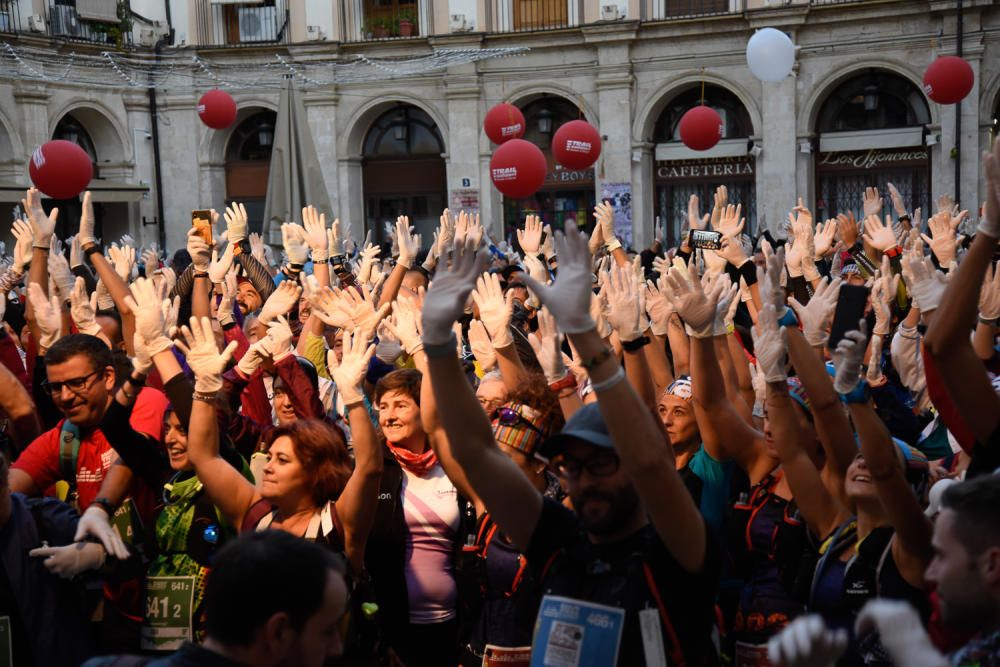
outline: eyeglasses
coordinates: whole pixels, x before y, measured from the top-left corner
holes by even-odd
[[[525,426],[542,437],[546,437],[544,432],[512,408],[506,407],[499,407],[491,414],[491,419],[505,426],[516,426],[521,425]]]
[[[59,382],[52,382],[46,381],[41,384],[41,388],[45,391],[54,396],[60,396],[64,387],[70,390],[74,394],[79,395],[88,389],[90,384],[89,379],[102,371],[93,371],[90,373],[81,377]]]
[[[578,479],[585,468],[592,477],[606,477],[614,474],[619,470],[620,460],[613,452],[595,454],[584,461],[565,456],[555,465],[561,477],[571,480]]]

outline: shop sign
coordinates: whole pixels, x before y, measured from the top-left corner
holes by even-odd
[[[926,148],[920,147],[897,149],[873,149],[865,151],[835,152],[820,153],[816,166],[823,170],[848,170],[882,168],[911,167],[920,167],[925,166],[928,159],[928,152]]]
[[[546,176],[545,185],[589,184],[592,184],[594,180],[594,169],[577,170],[573,170],[549,167],[550,169]]]
[[[726,178],[752,176],[754,172],[754,160],[749,157],[722,157],[703,160],[674,160],[657,162],[656,179],[661,180],[690,180],[712,178]]]

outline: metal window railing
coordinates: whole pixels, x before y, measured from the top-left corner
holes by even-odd
[[[574,27],[582,25],[584,17],[584,0],[492,0],[486,3],[486,25],[488,30],[495,33],[516,32],[526,32]]]
[[[15,34],[21,32],[19,9],[17,0],[0,0],[0,33]]]
[[[342,18],[344,30],[343,39],[348,42],[401,39],[422,36],[426,36],[429,32],[424,19],[434,15],[429,0],[391,3],[387,2],[378,3],[364,0],[340,0],[340,14]]]
[[[201,27],[202,45],[243,47],[258,46],[264,44],[285,43],[289,42],[289,11],[285,0],[276,0],[268,4],[245,5],[233,3],[202,2],[197,20]]]
[[[74,4],[57,4],[54,0],[50,0],[47,6],[47,22],[49,35],[54,38],[70,41],[92,43],[113,46],[117,48],[128,48],[132,46],[132,33],[130,28],[121,24],[105,23],[85,20],[80,17]]]
[[[654,0],[649,20],[666,20],[743,13],[746,8],[746,0]]]

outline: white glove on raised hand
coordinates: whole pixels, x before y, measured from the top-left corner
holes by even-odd
[[[211,261],[208,272],[210,281],[214,284],[219,284],[223,283],[233,266],[234,245],[231,241],[227,246],[221,257],[218,254],[217,248],[212,250]]]
[[[31,282],[28,286],[28,296],[35,315],[36,322],[40,332],[39,351],[46,351],[51,348],[60,337],[62,324],[62,317],[60,301],[57,295],[53,293],[46,297],[39,283]]]
[[[402,296],[394,301],[392,316],[385,320],[384,324],[399,340],[407,354],[412,357],[423,349],[423,345],[420,316],[420,308],[417,300],[410,297]],[[423,298],[422,287],[419,297]]]
[[[468,334],[468,340],[471,350],[481,369],[486,372],[496,367],[497,361],[495,350],[486,327],[480,319],[473,319],[470,323]]]
[[[667,276],[667,282],[672,292],[672,302],[675,309],[687,326],[689,335],[700,338],[714,336],[717,305],[724,292],[730,289],[731,283],[727,274],[718,274],[712,278],[707,291],[703,288],[694,263],[690,262],[685,273],[675,266],[670,271]]]
[[[441,257],[445,256],[455,243],[456,235],[456,222],[449,209],[445,207],[439,219],[439,223],[434,250],[437,257]]]
[[[30,224],[25,220],[19,219],[14,221],[12,228],[12,233],[16,240],[13,252],[13,263],[12,267],[18,275],[23,275],[27,266],[30,262],[32,257],[32,245],[34,236]]]
[[[385,304],[380,308],[376,310],[377,303],[371,290],[366,286],[361,286],[360,291],[353,286],[340,292],[341,310],[347,313],[350,318],[352,326],[362,332],[370,342],[373,338],[378,325],[388,313],[391,308],[391,304]]]
[[[105,549],[101,544],[86,542],[79,542],[68,545],[52,547],[48,546],[39,547],[29,551],[29,556],[44,558],[43,563],[48,571],[64,579],[72,579],[81,573],[102,568],[105,561]]]
[[[886,383],[886,379],[882,371],[882,361],[883,337],[880,335],[874,335],[871,342],[871,350],[868,367],[866,373],[866,380],[870,387],[877,387]]]
[[[940,265],[946,266],[955,260],[957,248],[962,239],[957,236],[957,230],[967,216],[969,211],[964,210],[954,216],[951,210],[941,210],[928,219],[928,226],[931,236],[921,233],[921,237],[937,258]]]
[[[108,513],[101,505],[91,504],[79,519],[73,542],[80,542],[91,536],[100,541],[105,551],[119,560],[129,559],[130,554],[117,530],[111,525]]]
[[[796,618],[777,635],[771,638],[768,644],[768,657],[771,662],[782,667],[833,667],[847,648],[848,636],[845,629],[831,630],[826,627],[821,617],[817,615],[809,615]]]
[[[409,224],[409,218],[406,216],[400,216],[396,222],[396,239],[399,249],[398,263],[404,266],[408,269],[413,267],[417,255],[420,249],[421,243],[421,238],[419,234],[415,234]]]
[[[978,232],[995,239],[1000,238],[1000,138],[994,140],[992,150],[985,154],[983,160],[983,169],[986,175],[986,197],[984,211],[979,223]]]
[[[343,338],[342,357],[338,367],[332,371],[332,377],[345,404],[349,406],[363,402],[364,392],[362,386],[369,364],[370,360],[375,352],[375,346],[368,343],[367,333],[357,328],[353,334],[345,330],[342,334]]]
[[[620,247],[620,243],[617,238],[614,228],[614,211],[613,207],[603,201],[596,203],[594,211],[594,215],[601,229],[601,233],[605,246],[609,250],[613,250],[617,247]]]
[[[227,207],[223,213],[227,228],[227,238],[230,244],[238,244],[247,238],[248,226],[248,218],[246,210],[243,203],[235,202]]]
[[[543,230],[543,226],[540,218],[536,215],[527,215],[525,221],[525,226],[523,230],[517,229],[517,238],[520,246],[525,255],[537,255],[541,246]]]
[[[135,249],[130,246],[113,244],[109,249],[110,258],[116,274],[125,282],[128,283],[132,276],[132,271],[136,261]]]
[[[881,252],[885,252],[899,245],[892,227],[891,216],[887,216],[884,223],[878,215],[873,215],[865,218],[864,223],[864,232],[863,237],[870,245]]]
[[[936,310],[939,305],[947,286],[947,277],[935,268],[929,257],[921,256],[921,248],[916,248],[914,252],[905,252],[902,257],[902,269],[904,279],[916,305],[923,314]]]
[[[293,223],[283,223],[281,226],[283,248],[290,264],[303,265],[309,260],[309,248],[306,241],[304,229],[300,225]]]
[[[69,294],[70,300],[70,311],[71,317],[79,331],[88,335],[97,336],[102,333],[101,327],[96,323],[97,301],[97,295],[96,290],[88,296],[85,280],[81,277],[77,277]]]
[[[883,256],[882,266],[873,277],[870,299],[876,319],[873,332],[877,336],[884,336],[889,334],[891,329],[891,305],[896,297],[900,276],[892,274],[888,257]]]
[[[581,333],[595,329],[595,322],[590,313],[592,292],[591,257],[586,240],[580,233],[576,225],[568,225],[564,234],[559,232],[555,233],[554,244],[559,261],[559,271],[555,282],[550,286],[543,285],[529,276],[523,278],[530,289],[549,310],[564,333],[571,334]]]
[[[33,237],[33,247],[49,249],[59,211],[55,208],[47,215],[41,203],[41,192],[32,186],[26,193],[26,198],[22,200],[22,205],[32,229]]]
[[[247,350],[240,359],[237,364],[237,368],[245,377],[250,378],[262,364],[264,360],[272,357],[273,340],[266,335],[249,346]]]
[[[803,335],[807,342],[814,347],[819,347],[826,344],[829,336],[829,328],[832,321],[842,283],[841,278],[835,278],[831,282],[828,277],[824,277],[817,287],[813,296],[806,305],[802,305],[794,296],[788,298],[788,305],[792,307],[802,325]]]
[[[331,241],[329,231],[326,226],[326,220],[325,215],[320,213],[313,205],[302,208],[302,213],[304,237],[310,249],[313,262],[323,262],[328,260],[331,253],[337,254],[335,247],[331,247]],[[334,225],[339,235],[339,220],[335,220]],[[337,243],[339,239],[335,238],[333,242]]]
[[[146,277],[152,277],[159,268],[160,258],[160,252],[157,245],[154,241],[150,247],[142,251],[140,257]],[[77,245],[74,240],[74,245]]]
[[[262,236],[256,232],[249,234],[249,241],[251,249],[251,253],[252,257],[265,266],[269,266],[266,249]]]
[[[637,277],[629,266],[614,266],[610,272],[606,286],[606,293],[608,306],[606,314],[608,321],[617,333],[622,342],[628,342],[636,340],[642,336],[646,323],[643,316]]]
[[[81,216],[79,226],[78,236],[81,246],[98,243],[94,231],[95,221],[93,210],[91,192],[86,190],[83,194]]]
[[[669,318],[674,311],[670,298],[671,293],[664,276],[662,274],[656,284],[651,281],[646,281],[645,290],[645,305],[651,328],[653,333],[658,336],[666,336],[669,328]]]
[[[216,316],[220,323],[225,326],[234,322],[234,313],[235,301],[238,291],[238,282],[237,271],[234,267],[226,274],[225,278],[220,285],[221,294],[221,298],[216,309]]]
[[[485,273],[476,280],[476,287],[472,293],[472,297],[479,311],[479,318],[485,325],[495,349],[500,349],[513,345],[513,337],[510,330],[510,321],[513,309],[512,292],[507,293],[506,298],[501,288],[498,275]]]
[[[168,335],[170,330],[167,320],[173,305],[165,297],[164,286],[157,288],[153,281],[147,278],[139,278],[130,285],[130,295],[124,299],[135,317],[136,333],[142,337],[151,356],[174,347]]]
[[[983,285],[981,289],[979,303],[979,315],[983,320],[994,321],[1000,318],[1000,268],[995,268],[988,265]]]
[[[756,268],[762,301],[766,303],[772,303],[778,316],[779,320],[783,317],[787,308],[785,288],[781,285],[781,279],[785,269],[785,247],[781,247],[775,252],[769,242],[765,240],[761,242],[761,249],[764,259],[764,265]]]
[[[237,341],[231,341],[221,354],[218,350],[210,319],[206,317],[199,319],[192,316],[189,326],[182,327],[181,331],[186,343],[176,342],[177,347],[184,353],[188,364],[195,376],[195,391],[202,393],[213,393],[222,389],[223,383],[222,375],[237,345]]]
[[[543,308],[537,314],[538,328],[537,333],[528,336],[546,379],[550,384],[563,378],[567,372],[564,362],[561,347],[563,338],[558,329],[555,320],[547,309]]]
[[[834,248],[835,237],[837,229],[837,221],[834,219],[830,219],[823,223],[817,223],[814,236],[814,251],[813,258],[817,262],[833,252]]]
[[[847,332],[832,354],[835,369],[834,388],[838,393],[847,394],[856,388],[861,378],[863,360],[867,345],[867,323],[862,318],[859,322],[859,329]]]
[[[258,321],[266,325],[278,317],[288,314],[298,302],[303,289],[293,281],[284,280],[275,290],[263,305],[259,316]]]
[[[138,374],[144,376],[148,374],[153,365],[152,357],[142,337],[137,333],[133,333],[133,345],[134,353],[132,360],[133,370]]]
[[[382,362],[390,365],[395,363],[397,359],[403,355],[404,351],[400,341],[387,327],[384,321],[379,324],[377,329],[378,341],[375,348],[375,356]]]
[[[199,234],[198,228],[193,227],[188,231],[186,248],[192,259],[192,265],[195,272],[202,273],[207,273],[211,263],[211,249]]]
[[[857,617],[855,625],[857,635],[861,637],[874,632],[878,632],[881,643],[891,656],[894,664],[909,667],[947,667],[951,663],[934,648],[916,611],[906,602],[884,599],[873,599],[864,606]]]
[[[757,361],[758,370],[766,382],[784,382],[787,378],[787,332],[784,327],[780,327],[774,306],[770,303],[765,303],[758,315],[758,320],[752,331],[754,346],[754,351]]]
[[[361,256],[360,266],[357,273],[357,279],[360,284],[372,284],[372,271],[380,255],[380,248],[367,242],[360,254]]]
[[[309,293],[309,301],[312,308],[312,314],[329,326],[337,328],[352,327],[352,320],[341,290],[334,290],[327,286],[321,286]],[[315,279],[309,275],[307,282]]]
[[[52,251],[48,254],[48,267],[49,273],[59,292],[60,297],[64,300],[69,298],[74,286],[75,280],[68,263],[63,254]]]
[[[439,268],[431,287],[424,298],[422,318],[422,338],[425,345],[441,345],[448,342],[452,335],[452,324],[462,317],[468,297],[475,286],[476,278],[481,275],[489,261],[489,252],[477,250],[478,241],[469,235],[462,245],[455,247],[450,266],[443,265]]]
[[[267,325],[268,329],[267,338],[271,340],[270,349],[272,360],[277,363],[292,354],[292,342],[294,335],[287,320],[283,316],[279,316]]]

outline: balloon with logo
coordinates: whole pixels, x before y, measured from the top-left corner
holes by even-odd
[[[748,42],[746,50],[747,63],[754,76],[765,82],[779,82],[791,73],[795,60],[795,47],[788,35],[781,31],[773,28],[763,28],[755,33]]]
[[[495,144],[500,145],[512,139],[523,137],[525,130],[525,119],[520,109],[511,103],[502,103],[495,106],[488,111],[484,120],[484,130],[489,139]]]
[[[974,82],[974,73],[970,64],[962,58],[955,56],[943,56],[936,59],[926,70],[923,80],[923,87],[925,92],[932,100],[941,104],[954,104],[965,98],[972,89]]]
[[[724,128],[722,120],[718,113],[710,107],[702,105],[688,110],[682,117],[679,124],[679,131],[682,142],[689,148],[696,151],[705,151],[716,145],[722,136]]]
[[[601,150],[601,137],[596,128],[582,120],[574,120],[564,124],[557,130],[552,139],[552,148],[554,156],[557,162],[568,169],[586,169],[593,165],[599,157]]]
[[[496,149],[490,161],[490,176],[495,187],[505,196],[516,199],[522,199],[531,196],[541,187],[547,172],[547,164],[544,154],[535,144],[522,139],[511,139]]]
[[[85,190],[93,177],[93,164],[89,155],[78,144],[65,140],[52,140],[36,148],[29,162],[29,175],[33,184],[46,195],[54,199],[69,199],[75,197]]]
[[[207,92],[198,100],[197,111],[202,122],[209,127],[218,130],[227,128],[235,121],[237,114],[237,105],[231,96],[223,90],[214,89]]]

